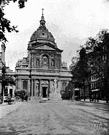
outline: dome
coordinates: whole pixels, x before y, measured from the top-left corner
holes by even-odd
[[[50,33],[52,32],[49,32],[45,25],[46,21],[45,21],[43,13],[42,14],[40,22],[40,25],[37,30],[33,33],[30,39],[30,42],[35,41],[44,41],[53,42],[51,43],[55,44],[55,40],[52,34]]]
[[[40,26],[32,35],[30,39],[30,41],[44,40],[53,42],[54,44],[55,42],[55,40],[52,34],[48,31],[46,27],[42,26]]]

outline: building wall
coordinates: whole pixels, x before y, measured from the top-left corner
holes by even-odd
[[[54,92],[55,88],[55,78],[57,77],[52,77],[50,78],[49,76],[45,78],[41,77],[34,76],[34,79],[31,79],[31,88],[30,87],[30,81],[29,79],[25,79],[23,78],[22,80],[23,75],[21,78],[20,76],[18,80],[17,78],[18,87],[19,85],[18,89],[27,91],[27,92],[32,94],[30,95],[33,96],[40,96],[40,95],[42,92],[42,87],[47,87],[48,89],[48,94]],[[62,90],[64,91],[68,83],[69,82],[67,78],[64,81],[59,78],[56,80],[56,89],[60,92]],[[62,83],[65,82],[65,85]],[[31,92],[30,92],[30,88],[31,90]]]
[[[60,69],[61,67],[61,53],[56,53],[56,51],[52,51],[40,50],[33,50],[30,52],[29,50],[29,68],[31,65],[31,68],[37,68],[35,69],[39,68],[52,69]]]

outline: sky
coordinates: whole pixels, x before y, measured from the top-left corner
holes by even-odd
[[[48,29],[53,35],[55,39],[55,41],[58,47],[59,48],[63,50],[62,57],[62,61],[68,62],[67,63],[68,67],[71,63],[71,61],[72,57],[76,56],[76,52],[80,47],[82,45],[85,43],[88,37],[95,37],[98,32],[103,29],[109,29],[109,4],[108,0],[39,0],[41,1],[35,0],[29,0],[26,4],[25,8],[21,9],[18,8],[18,4],[16,3],[13,4],[12,1],[7,7],[6,5],[5,10],[6,17],[10,20],[12,25],[18,26],[18,28],[16,28],[20,31],[17,33],[14,32],[10,33],[6,33],[6,38],[7,36],[8,41],[6,44],[6,56],[5,54],[6,61],[6,65],[10,67],[12,70],[16,70],[15,69],[16,62],[24,57],[27,57],[27,46],[31,36],[32,35],[34,31],[36,31],[39,26],[39,22],[41,18],[42,12],[41,8],[44,8],[44,15],[46,22],[46,26]]]

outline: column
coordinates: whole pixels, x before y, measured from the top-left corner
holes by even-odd
[[[30,96],[32,96],[32,81],[30,77],[29,81],[30,79]]]
[[[38,90],[37,93],[38,91],[37,95],[40,96],[40,80],[38,80]]]
[[[31,81],[31,86],[32,84],[31,89],[31,96],[33,96],[33,78]]]
[[[15,90],[15,86],[11,87],[13,88],[12,92],[13,90],[12,97],[14,97]]]
[[[35,80],[34,85],[34,89],[35,87],[34,92],[35,90],[35,95],[36,97],[40,96],[40,84],[39,80]]]
[[[15,85],[17,91],[18,89],[18,77],[16,77],[15,80]]]
[[[54,82],[54,87],[56,93],[57,90],[57,79],[55,77]]]
[[[28,79],[28,92],[30,95],[30,79]]]
[[[34,84],[34,79],[33,81],[33,96],[35,96],[35,92],[34,89],[35,91]]]
[[[42,63],[41,58],[41,54],[40,57],[40,69],[41,67],[41,61]]]
[[[50,80],[48,80],[48,98],[50,94]]]
[[[18,89],[22,90],[20,89],[22,89],[22,82],[20,78],[18,81]]]
[[[49,54],[49,69],[51,69],[51,56]]]
[[[61,86],[61,82],[62,81],[58,80],[58,91],[60,94]]]
[[[56,60],[57,56],[56,58],[57,55],[55,55],[54,58],[54,67],[56,70],[56,64],[57,58]]]
[[[42,93],[41,82],[41,78],[39,81],[39,89],[40,89],[39,93],[40,97],[42,97]]]

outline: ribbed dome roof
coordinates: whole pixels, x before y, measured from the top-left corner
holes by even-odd
[[[55,40],[53,36],[48,30],[45,25],[46,21],[45,21],[43,13],[42,14],[40,22],[40,25],[38,29],[33,33],[30,39],[30,42],[35,41],[41,40],[45,41],[49,41],[53,43],[54,44],[55,44]]]
[[[44,40],[50,41],[54,43],[55,43],[55,40],[52,34],[48,31],[46,27],[42,26],[40,26],[32,35],[30,39],[30,41]]]

